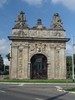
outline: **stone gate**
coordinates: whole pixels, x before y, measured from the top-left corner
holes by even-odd
[[[12,30],[12,35],[7,37],[11,40],[12,40],[11,48],[11,52],[10,69],[10,79],[66,79],[66,42],[70,41],[69,40],[69,38],[66,38],[66,34],[64,28],[63,30],[62,22],[58,13],[55,13],[52,20],[51,25],[49,29],[44,26],[43,27],[42,20],[40,19],[38,19],[37,22],[36,26],[35,26],[31,28],[28,27],[26,17],[24,13],[24,12],[21,11],[16,20],[16,24]]]

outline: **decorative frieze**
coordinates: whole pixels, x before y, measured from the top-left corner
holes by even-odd
[[[24,30],[20,29],[15,29],[12,34],[14,35],[12,36],[25,37],[37,37],[50,38],[50,37],[59,38],[60,37],[61,38],[65,38],[65,32],[61,31],[57,32],[59,31],[55,31],[45,30],[35,30],[31,29],[31,30],[26,29],[28,30],[22,29]]]

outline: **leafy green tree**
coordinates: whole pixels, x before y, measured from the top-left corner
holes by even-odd
[[[68,76],[71,76],[72,78],[72,56],[67,56],[66,59],[67,68],[67,72]],[[74,66],[75,64],[75,53],[74,55]],[[74,71],[75,73],[75,69],[74,67]]]

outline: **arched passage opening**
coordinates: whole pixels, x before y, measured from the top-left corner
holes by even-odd
[[[31,79],[47,79],[47,57],[45,55],[41,54],[37,54],[33,56],[32,55],[31,62],[30,71]]]

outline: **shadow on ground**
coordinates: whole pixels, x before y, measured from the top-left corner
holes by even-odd
[[[45,100],[64,100],[59,98],[69,93],[67,92],[62,94],[52,97],[51,97]]]

